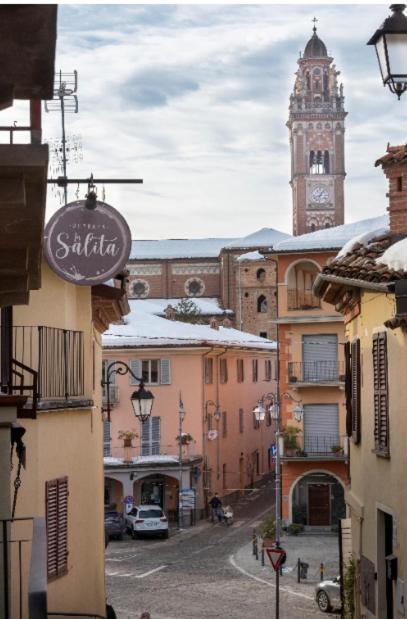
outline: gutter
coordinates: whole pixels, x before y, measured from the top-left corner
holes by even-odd
[[[385,284],[372,282],[351,278],[342,277],[333,275],[325,275],[319,272],[312,288],[314,296],[322,297],[327,284],[331,283],[343,285],[350,287],[362,288],[369,290],[373,290],[385,293],[389,292],[391,285],[392,287],[393,282],[389,282]]]

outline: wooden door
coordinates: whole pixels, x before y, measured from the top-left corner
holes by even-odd
[[[330,484],[310,484],[308,487],[308,524],[311,526],[330,526]]]

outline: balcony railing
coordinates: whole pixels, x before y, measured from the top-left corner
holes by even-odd
[[[347,443],[346,436],[334,435],[314,435],[302,432],[289,438],[291,439],[288,443],[284,443],[283,458],[310,458],[317,459],[321,458],[326,459],[344,459],[347,455]]]
[[[121,447],[110,446],[110,451],[109,458],[116,459],[125,462],[131,462],[135,459],[141,458],[141,462],[143,461],[143,457],[152,457],[156,456],[158,461],[162,457],[164,458],[169,456],[174,458],[174,460],[178,460],[179,454],[179,445],[177,444],[162,445],[158,443],[152,443],[154,444],[138,445],[129,447],[119,446]],[[197,456],[196,444],[192,442],[186,445],[182,445],[182,459]]]
[[[345,381],[344,368],[344,362],[340,361],[314,361],[310,362],[288,362],[288,377],[289,383],[321,384],[340,383]]]
[[[0,390],[4,393],[24,395],[29,396],[31,408],[35,410],[37,404],[45,400],[65,403],[70,398],[84,397],[84,336],[83,332],[43,326],[14,326],[13,330],[12,353],[11,365],[12,369],[12,385],[0,384]]]
[[[110,385],[109,388],[109,393],[110,405],[113,406],[118,404],[119,402],[119,393],[118,386],[116,385]],[[107,385],[103,385],[102,396],[102,402],[105,407],[107,404]]]
[[[287,288],[287,298],[288,310],[302,310],[317,309],[321,307],[321,303],[319,297],[314,296],[311,292],[294,288]]]

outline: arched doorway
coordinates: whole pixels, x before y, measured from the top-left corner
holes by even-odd
[[[179,484],[178,480],[174,477],[158,473],[153,473],[137,479],[134,484],[134,495],[137,504],[150,504],[160,505],[168,516],[170,520],[176,520],[178,501],[178,488]]]
[[[344,518],[346,514],[346,508],[344,498],[344,488],[341,482],[334,476],[326,473],[316,471],[303,476],[297,481],[292,490],[291,500],[292,510],[292,522],[308,526],[336,526],[339,519]]]

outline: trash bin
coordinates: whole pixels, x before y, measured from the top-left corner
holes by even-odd
[[[307,574],[309,566],[309,564],[305,562],[300,562],[300,578],[303,579],[307,579]]]

